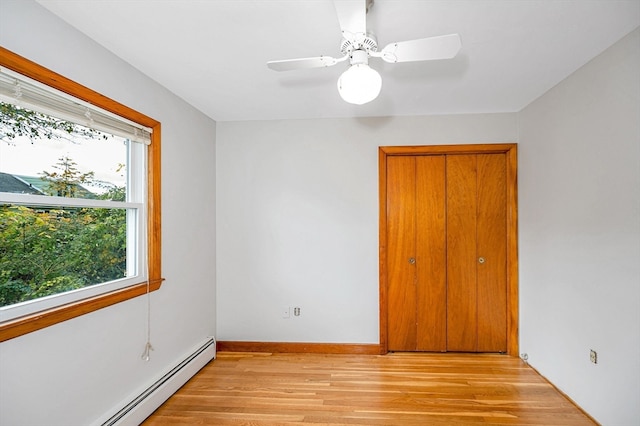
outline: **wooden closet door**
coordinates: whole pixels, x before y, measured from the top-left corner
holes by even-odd
[[[416,351],[416,317],[417,311],[416,288],[416,265],[409,260],[416,257],[416,236],[415,157],[402,156],[400,157],[390,157],[387,162],[387,230],[388,252],[387,263],[388,279],[388,349],[394,351]]]
[[[507,308],[506,265],[506,159],[504,154],[481,154],[477,155],[449,155],[447,159],[447,351],[487,352],[506,352],[507,338],[506,312]]]
[[[485,154],[477,156],[477,185],[478,203],[477,226],[477,255],[485,261],[477,265],[478,352],[507,352],[507,288],[506,265],[507,261],[506,232],[507,221],[506,212],[507,208],[506,195],[506,158],[504,154]]]
[[[387,165],[387,198],[388,282],[388,299],[389,349],[397,351],[446,351],[446,256],[445,225],[446,221],[445,198],[445,156],[407,156],[389,158]]]
[[[416,264],[417,282],[416,286],[417,310],[417,342],[415,350],[420,351],[447,351],[447,335],[446,306],[447,294],[446,271],[446,239],[445,156],[416,156]]]
[[[473,352],[477,350],[477,301],[476,274],[477,263],[476,250],[477,204],[476,181],[476,155],[448,155],[446,162],[447,204],[447,267],[447,350]]]
[[[387,158],[386,182],[387,246],[388,349],[394,351],[424,351],[505,352],[507,343],[506,218],[506,158],[504,154],[449,154],[422,156],[397,156]]]

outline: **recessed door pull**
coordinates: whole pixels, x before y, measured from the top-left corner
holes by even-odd
[[[410,258],[409,259],[409,263],[413,265],[414,264],[416,263],[416,259],[412,257]]]

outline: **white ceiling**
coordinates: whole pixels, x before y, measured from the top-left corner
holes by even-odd
[[[640,0],[446,0],[376,0],[368,16],[368,30],[374,32],[381,47],[391,42],[455,33],[460,33],[463,46],[457,57],[451,60],[389,64],[373,58],[369,64],[383,75],[383,87],[380,96],[369,104],[358,106],[345,103],[338,95],[336,83],[347,62],[328,68],[283,72],[267,69],[266,61],[325,55],[339,57],[341,34],[332,0],[37,0],[42,5],[212,118],[218,121],[438,114],[518,111],[635,28],[640,25]]]

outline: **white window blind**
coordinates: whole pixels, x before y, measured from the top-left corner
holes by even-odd
[[[151,135],[152,129],[133,122],[110,112],[97,107],[91,104],[72,97],[62,92],[42,84],[25,76],[2,67],[0,71],[0,101],[14,105],[18,107],[34,111],[104,132],[126,138],[132,141],[149,145],[151,141]]]

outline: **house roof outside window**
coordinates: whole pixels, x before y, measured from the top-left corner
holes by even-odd
[[[10,174],[0,172],[0,192],[41,195],[46,194],[49,184],[47,180],[37,177]],[[81,185],[75,183],[75,198],[95,199],[96,195]]]

